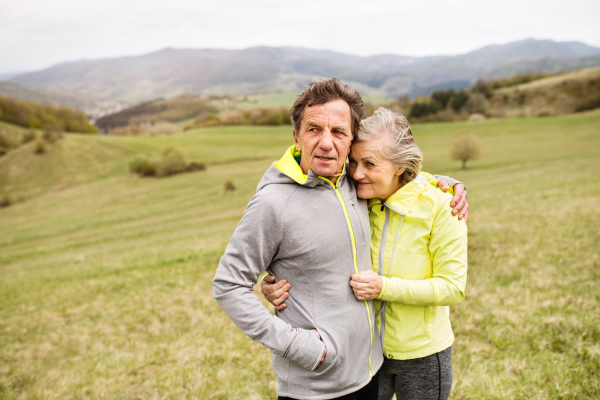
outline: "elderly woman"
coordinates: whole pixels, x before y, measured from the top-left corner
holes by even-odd
[[[380,337],[385,359],[379,375],[379,399],[389,400],[396,394],[397,399],[448,399],[452,384],[452,346],[454,338],[449,317],[449,307],[463,301],[467,272],[467,229],[465,221],[453,216],[449,204],[453,196],[439,190],[430,183],[433,177],[421,173],[422,154],[414,140],[406,117],[380,107],[373,116],[363,120],[349,157],[349,172],[355,183],[358,197],[369,200],[371,239],[372,271],[364,271],[351,276],[350,284],[358,300],[375,300]]]

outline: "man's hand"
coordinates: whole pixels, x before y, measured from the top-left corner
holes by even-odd
[[[464,184],[456,184],[453,189],[454,189],[454,196],[450,204],[453,208],[452,212],[453,216],[458,214],[458,220],[464,218],[466,222],[468,219],[468,204],[466,201],[466,195],[467,193]],[[450,188],[446,180],[442,178],[438,182],[438,186],[442,191],[447,192]]]
[[[316,371],[323,363],[326,357],[327,351],[326,347],[323,354],[323,355],[320,361],[316,367],[315,366],[314,371]],[[320,335],[318,331],[317,330],[313,328],[312,331],[316,332],[319,336],[320,338]]]
[[[350,285],[353,289],[355,296],[358,300],[371,300],[377,298],[383,288],[383,278],[370,269],[369,271],[362,271],[357,274],[352,274],[351,277]]]
[[[278,282],[274,283],[276,278],[272,275],[268,274],[264,276],[261,282],[261,290],[267,301],[274,305],[275,309],[279,311],[284,309],[287,305],[283,303],[289,296],[288,292],[291,286],[286,280],[282,280]]]

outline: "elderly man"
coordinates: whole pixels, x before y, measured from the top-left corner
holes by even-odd
[[[334,78],[312,84],[299,96],[291,110],[295,144],[266,171],[220,261],[213,283],[213,293],[217,302],[242,331],[256,341],[271,349],[273,354],[273,366],[278,378],[278,395],[280,399],[377,399],[378,380],[373,378],[383,361],[372,301],[357,301],[348,282],[352,274],[371,269],[369,224],[366,201],[357,199],[354,185],[346,174],[345,161],[362,116],[362,99],[356,91],[352,91],[339,80]],[[285,308],[272,316],[253,293],[253,286],[265,270],[279,279],[294,282]]]

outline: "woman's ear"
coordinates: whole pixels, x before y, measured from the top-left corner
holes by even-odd
[[[400,176],[403,174],[406,169],[406,167],[399,167],[401,168],[397,168],[395,175]]]

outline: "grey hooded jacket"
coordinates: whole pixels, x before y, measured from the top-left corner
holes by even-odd
[[[376,324],[373,302],[357,301],[349,284],[351,274],[371,269],[369,220],[366,201],[357,199],[354,185],[344,172],[335,185],[311,171],[305,176],[294,158],[295,152],[292,146],[280,161],[274,163],[265,173],[221,259],[213,281],[213,295],[220,306],[246,335],[272,350],[273,367],[278,378],[277,395],[300,399],[330,399],[354,392],[368,384],[383,362],[383,358]],[[253,286],[265,270],[292,283],[286,308],[272,316],[253,293]],[[323,364],[315,370],[326,348],[327,354]]]

